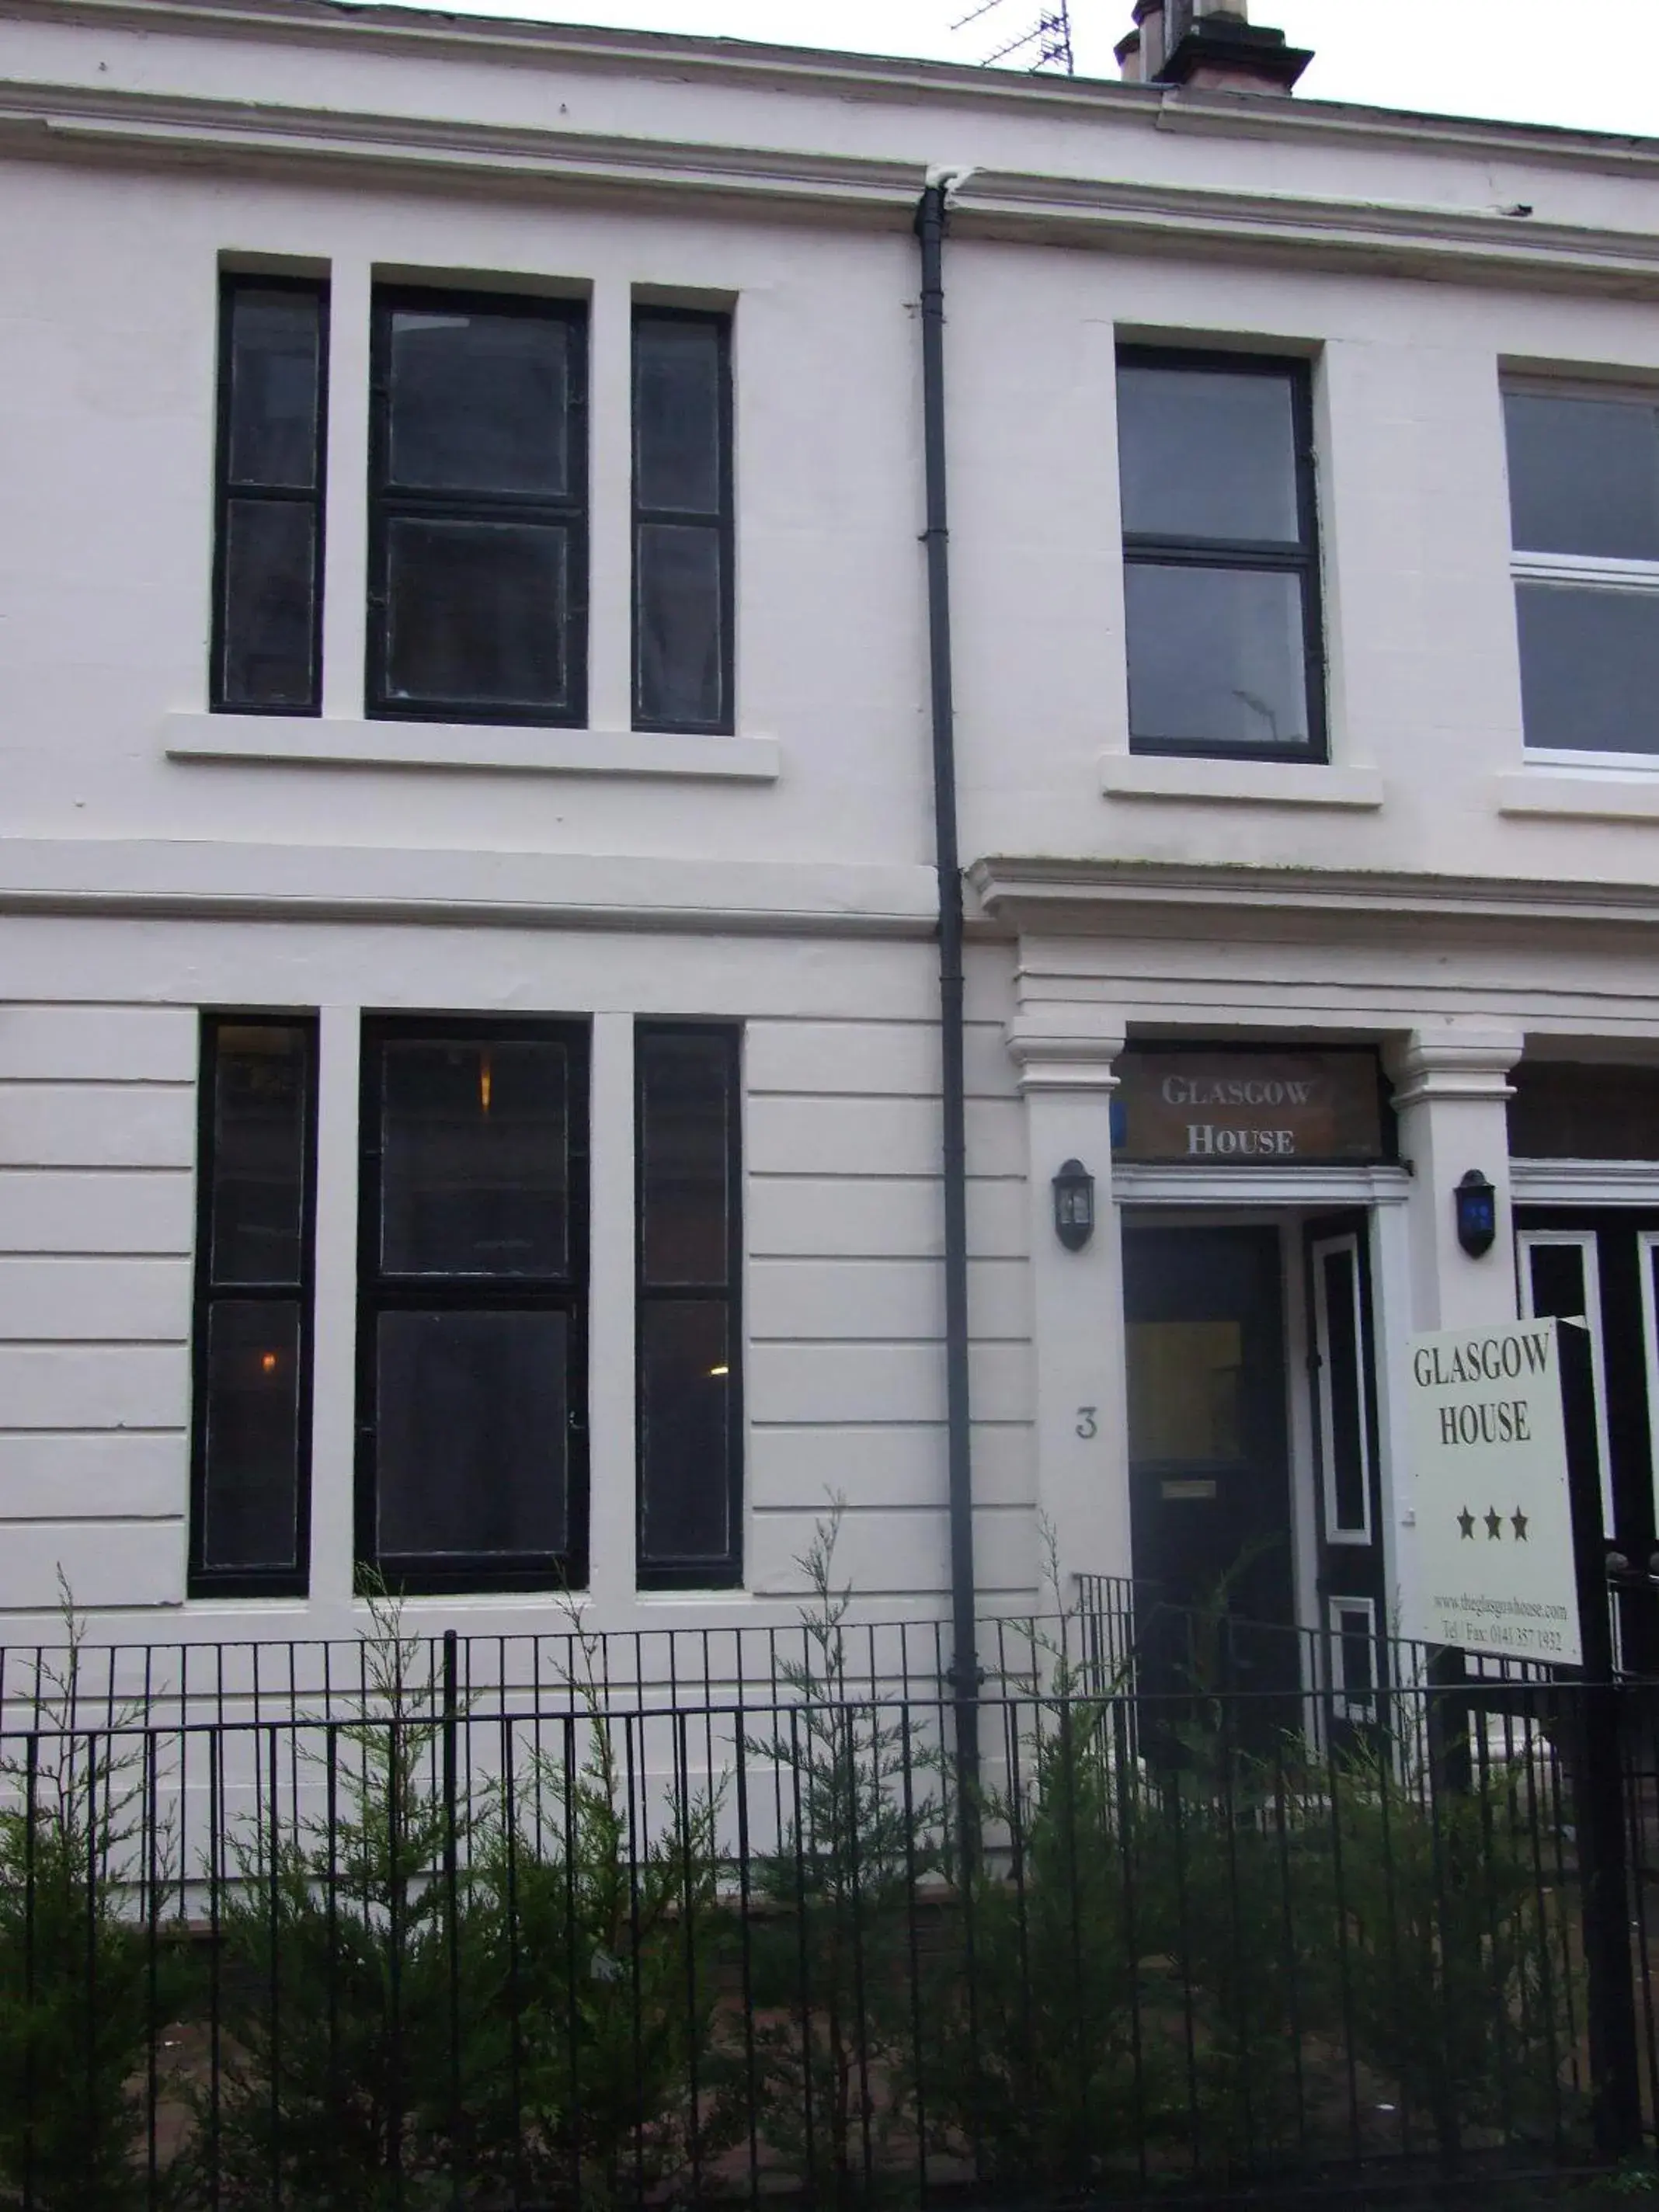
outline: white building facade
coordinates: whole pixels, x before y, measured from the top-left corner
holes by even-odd
[[[287,0],[0,0],[0,1520],[7,1635],[50,1632],[63,1582],[110,1634],[179,1639],[350,1633],[377,1573],[434,1626],[533,1628],[567,1584],[605,1629],[790,1620],[814,1522],[844,1496],[837,1571],[877,1613],[950,1610],[939,980],[916,208],[930,172],[957,171],[943,262],[957,821],[968,902],[965,1044],[974,1602],[983,1614],[1041,1604],[1048,1531],[1066,1602],[1080,1574],[1131,1574],[1193,1599],[1230,1574],[1253,1612],[1365,1637],[1408,1603],[1413,1568],[1399,1371],[1409,1331],[1587,1309],[1598,1325],[1610,1526],[1637,1556],[1653,1549],[1659,1442],[1659,145],[1319,106],[1231,82],[1111,85]],[[1062,1243],[1054,1180],[1068,1161],[1093,1180],[1093,1235]],[[1492,1247],[1463,1249],[1453,1191],[1491,1184]]]

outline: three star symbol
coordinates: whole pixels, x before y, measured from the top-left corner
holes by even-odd
[[[1524,1542],[1528,1540],[1529,1517],[1518,1506],[1510,1516],[1504,1516],[1495,1509],[1488,1509],[1483,1516],[1488,1540],[1501,1540],[1504,1521],[1507,1517],[1513,1532],[1514,1540]],[[1474,1535],[1477,1516],[1464,1506],[1455,1516],[1462,1540],[1472,1540]]]

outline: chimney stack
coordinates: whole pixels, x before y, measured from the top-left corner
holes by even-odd
[[[1134,27],[1115,50],[1126,82],[1288,95],[1313,57],[1310,51],[1288,47],[1282,31],[1249,24],[1247,0],[1134,0]]]

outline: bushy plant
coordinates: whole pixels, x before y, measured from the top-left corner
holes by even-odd
[[[1179,2042],[1186,2079],[1185,2148],[1194,2167],[1208,2172],[1245,2173],[1298,2145],[1306,2124],[1310,2043],[1326,2024],[1334,1937],[1328,1830],[1298,1745],[1288,1738],[1271,1758],[1239,1753],[1223,1734],[1208,1743],[1189,1732],[1187,1765],[1163,1778],[1156,1850],[1148,1855],[1148,1875],[1168,1936],[1170,1969],[1179,1996],[1179,2019],[1165,2024]]]
[[[894,2130],[914,2124],[919,1994],[909,1942],[916,1886],[943,1863],[942,1808],[928,1782],[934,1762],[915,1743],[910,1711],[848,1683],[844,1628],[851,1592],[835,1583],[834,1561],[842,1508],[836,1499],[799,1562],[812,1595],[803,1617],[803,1656],[779,1670],[791,1700],[775,1713],[770,1735],[747,1741],[747,1750],[780,1774],[784,1817],[778,1850],[757,1856],[755,1882],[763,1912],[753,1923],[751,1960],[756,2059],[768,2144],[806,2185],[843,2202],[868,2193]]]
[[[106,1713],[102,1729],[85,1724],[81,1704],[82,1627],[64,1592],[67,1656],[46,1679],[46,1693],[22,1752],[0,1763],[0,1787],[8,1801],[0,1813],[0,2180],[43,2212],[109,2212],[170,2200],[172,2170],[147,2156],[146,2117],[152,2080],[158,2098],[167,2087],[169,2027],[185,2004],[188,1966],[178,1915],[162,1913],[173,1856],[168,1835],[157,1830],[158,1748],[140,1733],[141,1714],[129,1707]]]
[[[1139,1716],[1158,1805],[1146,1820],[1146,1910],[1165,1929],[1170,1996],[1158,2029],[1175,2048],[1183,2083],[1182,2159],[1199,2172],[1243,2174],[1301,2144],[1308,2121],[1310,2036],[1318,2031],[1332,1933],[1328,1836],[1298,1728],[1299,1699],[1286,1686],[1240,1692],[1237,1679],[1275,1680],[1282,1665],[1294,1669],[1297,1651],[1290,1632],[1240,1618],[1235,1605],[1270,1559],[1271,1540],[1249,1545],[1187,1610],[1158,1620],[1160,1693]]]
[[[400,1632],[396,1609],[380,1605],[365,1650],[364,1687],[353,1717],[314,1729],[322,1752],[302,1746],[297,1764],[315,1809],[279,1821],[275,1783],[264,1784],[255,1833],[233,1841],[229,1876],[217,1883],[219,1953],[212,2002],[222,2063],[199,2094],[198,2187],[234,2204],[285,2201],[328,2212],[364,2212],[395,2203],[409,2211],[452,2201],[452,2178],[484,2164],[492,2151],[480,2121],[507,2057],[492,1970],[499,1949],[494,1906],[469,1863],[471,1837],[464,1790],[448,1799],[437,1777],[446,1717],[428,1659]]]
[[[936,2005],[929,2104],[941,2147],[969,2149],[982,2179],[1000,2185],[1088,2189],[1138,2159],[1142,2142],[1168,2130],[1175,2083],[1168,2048],[1149,2028],[1146,2008],[1159,1978],[1154,1961],[1164,1947],[1163,1899],[1153,1881],[1139,1779],[1114,1736],[1110,1699],[1073,1694],[1076,1681],[1062,1664],[1051,1696],[1032,1706],[1033,1729],[1022,1747],[1028,1772],[1021,1786],[987,1802],[986,1831],[1002,1845],[967,1886],[952,1970]]]
[[[665,2181],[701,2179],[736,2133],[728,2068],[720,2042],[715,1793],[692,1790],[678,1737],[670,1751],[674,1771],[653,1826],[645,1778],[647,1729],[636,1717],[611,1718],[595,1686],[592,1642],[577,1634],[586,1668],[559,1758],[539,1751],[507,1800],[489,1849],[486,1877],[499,1905],[495,1974],[508,2035],[489,2132],[507,2151],[510,2177],[566,2204],[605,2206],[637,2200]]]
[[[1570,2043],[1569,1949],[1550,1891],[1537,1879],[1519,1797],[1529,1778],[1503,1765],[1476,1771],[1468,1789],[1439,1788],[1398,1773],[1384,1753],[1356,1751],[1335,1773],[1331,1818],[1340,1862],[1339,1905],[1342,1918],[1340,2007],[1358,2057],[1395,2085],[1407,2112],[1426,2118],[1443,2162],[1455,2166],[1470,2130],[1490,2130],[1522,2137],[1551,2129],[1561,2110],[1560,2072]]]

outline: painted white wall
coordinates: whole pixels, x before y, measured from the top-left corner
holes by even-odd
[[[1659,1032],[1659,963],[1650,948],[1659,775],[1534,773],[1522,751],[1498,372],[1505,361],[1659,373],[1659,149],[872,62],[805,67],[684,43],[227,4],[212,18],[117,0],[94,17],[16,9],[0,29],[0,1611],[42,1623],[58,1568],[111,1630],[348,1626],[357,1019],[362,1008],[542,1010],[593,1018],[595,1218],[594,1587],[606,1624],[788,1617],[800,1551],[830,1490],[850,1499],[841,1565],[872,1606],[937,1610],[946,1584],[936,1048],[913,198],[929,162],[977,162],[952,222],[946,337],[963,854],[1066,863],[1083,886],[1066,915],[985,875],[970,971],[970,1285],[981,1601],[1020,1604],[1036,1589],[1039,1498],[1071,1529],[1072,1565],[1122,1570],[1121,1351],[1111,1243],[1068,1272],[1042,1245],[1051,1152],[1099,1139],[1107,1084],[1022,1104],[1003,1032],[1024,1020],[1097,1042],[1142,1029],[1368,1036],[1399,1046],[1444,1028],[1642,1052]],[[367,317],[374,272],[456,272],[583,288],[593,311],[592,733],[526,771],[204,759],[217,270],[227,255],[328,267],[334,294],[325,715],[285,740],[361,751]],[[1120,333],[1279,344],[1315,361],[1334,757],[1329,769],[1232,772],[1128,762],[1112,378]],[[183,1603],[197,1012],[203,1006],[319,1007],[323,1036],[313,1599],[285,1608]],[[745,1024],[749,1590],[711,1600],[634,1597],[629,1275],[631,1020],[683,1012]],[[641,284],[735,301],[740,663],[735,752],[628,744],[628,306]],[[1387,1330],[1491,1304],[1449,1249],[1434,1189],[1390,1217]],[[1470,880],[1413,914],[1322,898],[1330,873]],[[545,1609],[499,1599],[423,1607],[423,1616],[536,1623]],[[1079,1376],[1108,1410],[1099,1462],[1075,1454]],[[1200,888],[1218,866],[1261,872],[1248,900]],[[1188,885],[1160,902],[1122,884],[1164,865]]]
[[[913,246],[903,216],[923,166],[945,154],[983,165],[963,191],[948,260],[948,351],[964,849],[1643,883],[1651,879],[1659,781],[1566,775],[1525,787],[1498,376],[1500,362],[1578,363],[1659,374],[1659,327],[1622,266],[1659,226],[1659,162],[1605,144],[1434,123],[1389,128],[1274,100],[1178,103],[1179,130],[1150,94],[867,62],[842,76],[738,64],[695,45],[587,41],[575,32],[306,21],[267,9],[234,38],[161,6],[101,20],[0,22],[0,74],[12,106],[78,115],[74,158],[1,163],[0,370],[9,526],[0,543],[3,871],[27,840],[129,839],[303,846],[318,891],[350,880],[342,847],[923,865],[929,860]],[[331,269],[335,291],[325,729],[299,725],[294,741],[346,743],[361,704],[366,314],[372,272],[463,271],[587,289],[594,318],[592,722],[601,747],[628,720],[627,312],[632,287],[665,284],[737,302],[740,736],[777,741],[776,780],[248,765],[168,757],[167,719],[205,708],[216,270],[222,257],[270,255]],[[1165,769],[1129,796],[1111,362],[1119,332],[1283,344],[1316,362],[1334,770],[1286,776]],[[1241,211],[1273,204],[1304,242],[1270,264],[1074,222],[998,239],[990,201],[1023,175],[1034,208],[1110,190]],[[156,146],[158,101],[183,136],[248,99],[285,123],[293,153],[171,165]],[[506,159],[609,160],[625,136],[635,166],[656,148],[649,196],[534,185]],[[1416,253],[1444,248],[1431,283],[1360,252],[1352,227],[1410,221]],[[1499,282],[1502,251],[1545,235],[1560,242],[1549,289]],[[442,188],[469,131],[496,149],[501,188]],[[314,156],[353,131],[368,116],[384,161],[349,174]],[[112,161],[119,127],[149,129],[146,164]],[[722,164],[759,185],[709,198],[709,173]]]
[[[0,550],[0,592],[12,614],[0,639],[8,836],[175,840],[529,851],[917,862],[928,850],[909,289],[912,257],[905,244],[648,216],[530,209],[173,178],[114,180],[107,172],[18,163],[0,173],[0,191],[18,215],[0,240],[0,279],[15,308],[0,322],[9,520]],[[325,708],[330,718],[361,718],[365,544],[362,525],[369,271],[387,268],[563,278],[592,286],[594,506],[592,702],[596,731],[624,732],[629,725],[629,304],[634,285],[663,282],[738,298],[735,344],[742,596],[739,733],[779,739],[783,767],[775,784],[231,766],[169,760],[164,717],[206,709],[216,292],[221,254],[282,254],[329,264],[335,285],[326,588]],[[318,856],[318,880],[349,880]]]
[[[13,994],[0,1014],[0,1609],[47,1627],[60,1565],[77,1600],[111,1633],[321,1633],[349,1630],[358,1022],[362,1010],[460,1006],[593,1015],[591,1585],[605,1626],[793,1619],[802,1578],[794,1564],[835,1492],[848,1500],[837,1567],[876,1610],[934,1611],[947,1587],[933,953],[927,945],[433,929],[38,920],[7,923]],[[189,1361],[198,1006],[321,1006],[312,1600],[185,1602]],[[720,1015],[746,1025],[746,1594],[635,1598],[632,1574],[633,1021],[640,1015]],[[989,945],[973,959],[969,1012],[971,1305],[981,1579],[988,1605],[1028,1603],[1036,1578],[1026,1440],[1030,1417],[1021,1114],[997,1018],[1008,989],[1006,951]],[[410,1616],[504,1627],[549,1625],[550,1600],[416,1601]]]

